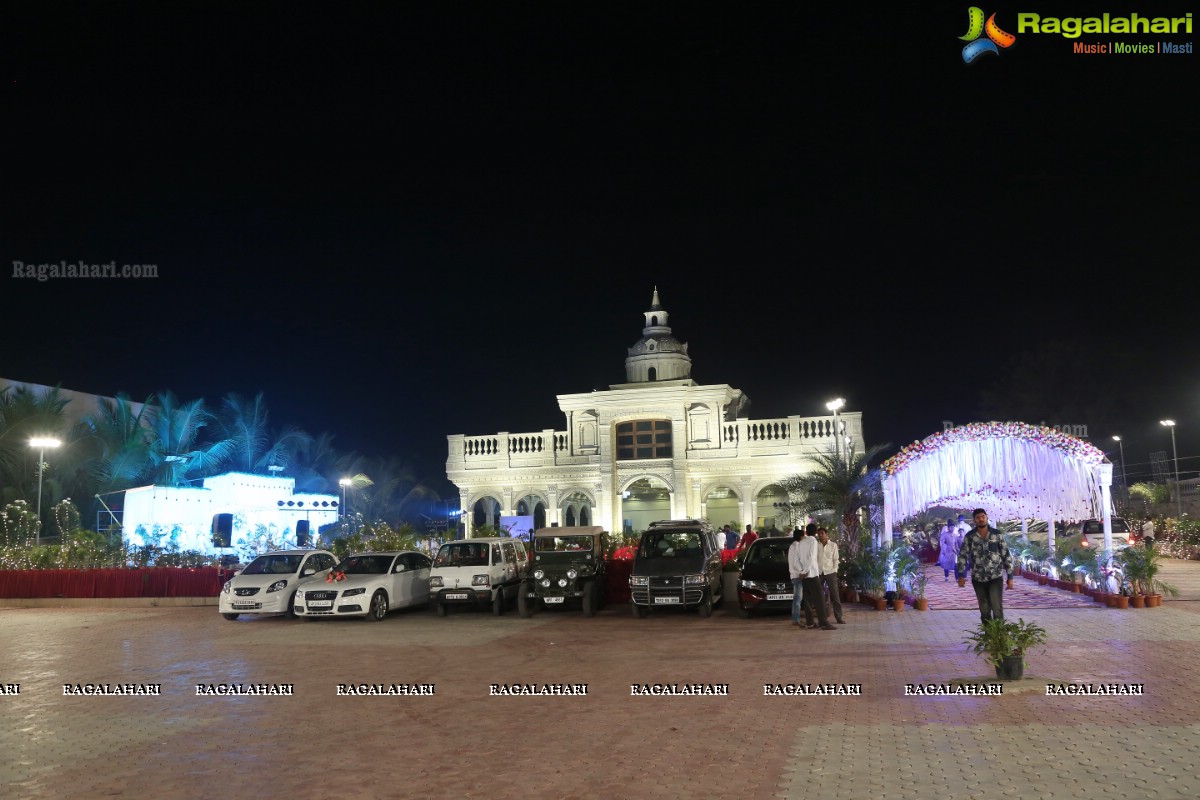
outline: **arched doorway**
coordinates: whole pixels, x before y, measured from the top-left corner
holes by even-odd
[[[717,486],[710,490],[703,498],[706,520],[718,528],[728,524],[735,531],[741,532],[742,528],[739,498],[735,491],[731,488],[726,486]]]
[[[797,526],[802,521],[793,519],[794,515],[788,503],[788,497],[786,491],[777,484],[771,484],[761,489],[758,493],[755,501],[757,512],[754,529],[763,535],[775,530],[780,534],[787,534]]]
[[[546,508],[542,500],[535,495],[528,495],[518,500],[516,511],[518,516],[532,516],[535,530],[546,527]]]
[[[471,510],[471,530],[470,535],[474,535],[474,531],[486,526],[491,527],[498,525],[501,513],[500,501],[492,497],[483,497],[474,503]]]
[[[592,501],[584,492],[575,491],[567,494],[560,502],[560,518],[565,526],[583,526],[590,525],[593,517]]]
[[[671,518],[671,510],[670,487],[659,478],[649,476],[635,480],[628,484],[622,493],[622,529],[631,532],[645,531],[651,522]]]

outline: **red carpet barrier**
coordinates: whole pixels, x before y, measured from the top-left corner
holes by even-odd
[[[62,570],[0,570],[0,598],[111,598],[134,597],[214,597],[218,595],[223,584],[233,574],[213,567],[191,568],[160,567],[136,569]]]
[[[628,581],[632,564],[632,560],[616,559],[611,559],[606,562],[607,578],[607,604],[628,603],[630,599]]]

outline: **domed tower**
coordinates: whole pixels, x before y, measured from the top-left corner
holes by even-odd
[[[687,344],[679,342],[672,334],[668,324],[669,315],[661,306],[658,292],[655,286],[650,310],[646,311],[642,338],[628,349],[628,356],[625,361],[626,379],[628,383],[649,383],[690,379],[691,360],[687,353]]]

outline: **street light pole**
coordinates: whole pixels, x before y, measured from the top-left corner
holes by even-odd
[[[346,507],[346,495],[347,487],[351,484],[351,480],[348,478],[343,478],[338,481],[342,491],[342,516],[344,520],[348,515]]]
[[[38,497],[37,510],[38,526],[35,538],[35,546],[40,546],[40,532],[42,528],[42,494],[44,467],[44,452],[46,448],[57,448],[62,444],[58,439],[46,437],[32,438],[29,442],[29,446],[38,448],[39,453],[38,472]]]
[[[1125,461],[1123,453],[1123,441],[1119,435],[1113,435],[1113,440],[1118,442],[1120,450],[1120,454],[1122,470],[1122,481],[1123,487],[1128,488]]]
[[[1175,476],[1176,480],[1175,491],[1177,503],[1177,519],[1182,520],[1181,497],[1181,491],[1175,431],[1176,421],[1168,419],[1160,421],[1160,424],[1170,428],[1172,439],[1173,456],[1175,468]]]
[[[836,398],[826,404],[827,409],[833,412],[834,420],[834,430],[837,440],[839,461],[843,459],[842,433],[839,423],[838,412],[845,404],[844,398]]]

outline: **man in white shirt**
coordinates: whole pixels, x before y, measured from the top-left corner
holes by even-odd
[[[1155,541],[1155,526],[1153,520],[1147,519],[1142,527],[1142,536],[1146,549],[1152,549]]]
[[[837,629],[828,622],[821,592],[819,557],[819,544],[815,536],[817,525],[811,522],[807,528],[810,535],[794,534],[795,540],[789,549],[789,572],[793,580],[794,594],[792,613],[793,617],[793,624],[799,626],[799,613],[801,602],[799,595],[803,595],[803,600],[817,616],[817,624],[809,622],[803,627],[810,628],[820,627],[825,630]]]
[[[838,573],[840,562],[839,550],[836,542],[829,539],[827,530],[822,527],[817,529],[817,540],[819,544],[819,552],[818,556],[822,589],[827,589],[834,616],[838,624],[844,624],[839,588]]]

